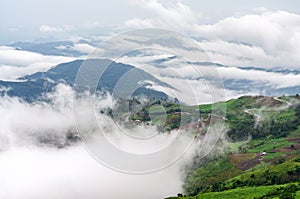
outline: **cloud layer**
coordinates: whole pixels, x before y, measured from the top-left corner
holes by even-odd
[[[65,136],[67,132],[75,128],[72,105],[73,97],[74,93],[70,87],[62,84],[59,84],[53,93],[46,95],[50,103],[39,102],[30,104],[16,98],[1,97],[0,104],[0,112],[2,116],[0,127],[0,197],[15,199],[20,198],[24,199],[41,198],[55,198],[59,199],[70,198],[78,199],[85,198],[114,198],[135,199],[143,197],[151,199],[162,198],[174,195],[181,191],[181,187],[183,182],[183,166],[193,157],[194,151],[190,151],[187,157],[182,159],[168,168],[152,174],[136,175],[121,173],[106,167],[98,162],[91,156],[83,145],[76,143],[70,146],[60,149],[51,146],[46,143],[42,144],[38,142],[40,136],[56,137]],[[131,141],[124,137],[115,140],[115,142],[133,152],[139,154],[141,145]],[[148,143],[150,148],[145,147],[145,142],[142,150],[151,150],[159,148],[161,143],[159,138],[154,142]],[[148,129],[140,127],[136,130],[142,132],[147,131],[156,134],[155,129],[151,128]],[[85,125],[90,128],[94,128],[89,118],[94,116],[90,114]],[[97,100],[103,108],[107,99]],[[102,127],[113,125],[108,123],[105,124],[101,123]],[[86,108],[83,103],[80,107],[82,111]],[[169,134],[164,134],[164,138],[170,136]]]
[[[44,55],[37,53],[21,50],[16,49],[11,47],[4,46],[0,46],[0,80],[15,80],[20,77],[41,71],[45,71],[58,64],[64,62],[68,62],[74,60],[74,58],[70,57],[56,56]]]
[[[180,2],[176,2],[171,4],[164,3],[154,0],[136,2],[133,4],[146,12],[150,12],[154,14],[148,18],[135,18],[127,20],[123,24],[125,28],[134,28],[157,27],[165,28],[175,30],[192,36],[198,40],[200,39],[199,45],[209,53],[213,61],[229,66],[254,66],[268,68],[276,67],[291,68],[295,68],[299,67],[300,57],[299,59],[300,47],[300,15],[284,11],[273,11],[263,8],[251,10],[245,13],[234,16],[224,18],[213,24],[203,24],[200,15],[187,5]]]

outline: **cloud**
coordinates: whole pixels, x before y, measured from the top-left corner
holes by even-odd
[[[142,28],[140,27],[147,28],[154,27],[154,25],[153,25],[151,20],[149,19],[144,19],[135,18],[128,20],[124,22],[124,26],[127,28]]]
[[[152,15],[152,19],[140,19],[136,18],[125,21],[124,26],[131,28],[136,27],[134,28],[140,27],[140,28],[153,26],[160,27],[175,29],[185,30],[191,27],[191,25],[195,24],[198,20],[200,16],[196,13],[192,11],[190,7],[182,3],[177,1],[167,4],[163,4],[156,0],[143,0],[141,1],[132,1],[132,5],[138,6],[148,12]]]
[[[39,29],[41,31],[39,32],[46,33],[52,33],[67,32],[75,29],[75,27],[71,25],[65,25],[61,28],[62,27],[57,27],[46,25],[41,25]]]
[[[43,102],[27,103],[17,98],[1,97],[0,104],[0,113],[2,117],[0,124],[0,197],[15,199],[21,197],[25,199],[38,198],[58,198],[56,199],[71,198],[77,199],[86,198],[112,198],[137,199],[145,196],[150,199],[163,198],[174,195],[182,191],[183,177],[184,167],[194,155],[196,146],[189,151],[187,155],[171,166],[163,170],[154,173],[141,175],[133,175],[117,172],[106,167],[95,160],[86,150],[86,148],[79,144],[74,144],[61,149],[54,148],[47,145],[40,145],[38,138],[44,136],[53,137],[53,135],[64,138],[67,132],[75,128],[72,105],[74,93],[71,87],[59,83],[54,92],[47,95],[48,103]],[[140,146],[147,151],[159,148],[165,138],[174,137],[172,132],[171,134],[163,134],[154,141],[141,144],[136,143],[140,140],[132,142],[132,138],[125,135],[113,140],[119,147],[123,147],[133,153],[140,153]],[[130,132],[142,133],[147,132],[156,135],[156,128],[147,128],[141,126]],[[110,127],[115,126],[115,123],[100,119],[99,121],[105,121],[109,123],[101,123],[100,128]],[[94,115],[89,115],[84,125],[93,129],[93,124],[90,119]],[[107,135],[111,135],[110,132],[123,134],[119,126],[115,128],[111,128]],[[108,104],[109,98],[100,98],[96,101],[101,105]],[[80,103],[79,110],[86,111],[85,103]],[[193,138],[193,135],[188,134],[187,138]],[[185,139],[181,139],[182,143],[185,143]],[[176,144],[176,150],[180,147]],[[105,116],[98,115],[100,118]],[[115,191],[117,186],[118,191]]]
[[[14,80],[20,77],[31,74],[36,72],[43,71],[50,69],[51,67],[63,62],[68,62],[73,60],[76,58],[69,57],[57,56],[53,56],[43,55],[38,53],[21,50],[18,50],[14,48],[5,46],[0,46],[0,79],[5,80]]]
[[[132,199],[145,198],[152,199],[163,198],[176,195],[181,189],[181,177],[176,167],[153,174],[145,175],[132,175],[120,173],[112,170],[104,166],[91,157],[83,146],[74,146],[74,147],[62,150],[34,148],[29,149],[23,148],[24,149],[17,148],[0,154],[1,170],[0,176],[1,178],[0,182],[1,188],[0,193],[0,197],[14,199],[20,198],[25,199],[39,198],[52,199],[52,198],[61,199],[69,198],[78,199],[86,198],[93,199],[105,198],[124,199]]]
[[[248,14],[236,17],[228,17],[212,25],[196,25],[194,35],[198,35],[209,40],[208,42],[201,42],[199,43],[218,53],[211,53],[213,59],[215,58],[222,63],[229,65],[235,65],[239,64],[241,66],[251,65],[263,67],[287,67],[294,68],[299,67],[300,59],[298,55],[300,51],[300,27],[300,15],[283,11],[271,11],[264,9],[260,13]],[[229,64],[232,60],[234,64]]]
[[[267,52],[275,55],[283,51],[290,50],[291,45],[295,44],[290,42],[297,39],[299,31],[300,16],[296,14],[283,11],[277,11],[275,12],[271,11],[265,10],[258,14],[249,14],[238,17],[228,17],[212,25],[199,25],[196,30],[201,36],[210,39],[221,39],[227,41],[235,41],[242,42],[257,46],[263,47]]]
[[[0,108],[0,112],[3,116],[0,126],[0,133],[1,137],[5,137],[8,142],[8,146],[4,148],[7,148],[19,146],[20,147],[34,144],[37,142],[38,138],[49,133],[55,135],[63,136],[70,130],[74,130],[75,128],[73,120],[71,116],[72,114],[71,108],[72,100],[71,96],[73,95],[72,89],[68,86],[61,84],[59,84],[56,88],[55,92],[47,95],[47,98],[52,102],[48,104],[42,103],[31,104],[23,102],[23,101],[17,98],[11,98],[7,96],[1,97]],[[1,146],[0,151],[3,150]]]
[[[252,66],[268,68],[278,67],[285,68],[295,68],[299,67],[300,57],[298,56],[300,52],[300,15],[285,11],[271,11],[265,8],[258,8],[245,13],[224,18],[212,24],[202,24],[200,15],[187,5],[179,1],[168,4],[168,1],[160,2],[155,0],[133,1],[133,4],[151,15],[147,18],[135,18],[125,21],[123,25],[126,28],[134,28],[157,27],[170,29],[190,35],[196,38],[202,38],[198,44],[204,48],[214,61],[229,66]]]
[[[70,48],[73,50],[75,50],[82,53],[90,53],[96,49],[95,47],[88,44],[72,44],[74,45]]]
[[[218,70],[221,74],[224,79],[244,80],[248,80],[253,81],[265,83],[271,86],[278,88],[286,88],[290,87],[299,86],[300,84],[300,75],[292,74],[293,73],[288,74],[284,74],[276,72],[271,72],[256,70],[244,70],[236,68],[230,67],[222,67],[218,68]]]
[[[42,69],[40,68],[33,68],[35,67],[29,68],[23,67],[19,67],[8,65],[4,65],[0,64],[0,79],[6,81],[17,81],[17,79],[24,76],[25,75],[31,74],[40,70]]]
[[[41,25],[39,30],[41,30],[39,31],[45,33],[50,32],[63,32],[63,29],[58,27],[56,27],[45,25]]]
[[[209,66],[204,63],[188,63],[184,60],[169,53],[160,52],[155,55],[154,51],[144,50],[134,56],[124,56],[119,58],[118,61],[133,65],[153,75],[162,81],[167,83],[177,89],[177,90],[170,89],[153,85],[152,88],[165,92],[171,96],[176,97],[182,101],[189,104],[210,103],[214,101],[224,100],[224,92],[226,95],[226,99],[234,98],[242,95],[249,94],[250,91],[239,90],[239,86],[243,87],[245,86],[254,84],[261,85],[259,88],[255,86],[252,87],[251,94],[257,94],[261,92],[261,88],[264,84],[265,89],[277,89],[293,87],[300,85],[300,75],[292,73],[285,73],[266,71],[259,69],[254,69],[250,70],[241,68],[225,66],[217,66],[212,63]],[[249,81],[253,83],[240,83],[236,85],[236,89],[232,88],[233,84],[229,83],[224,86],[222,82],[227,80],[240,81]],[[245,51],[251,51],[251,47],[243,45]],[[240,53],[240,56],[244,55],[241,49],[236,54]],[[216,81],[220,76],[223,81]],[[231,58],[233,64],[239,64],[234,62],[234,58]],[[217,52],[221,54],[222,48]],[[226,86],[231,87],[231,90],[226,88]],[[212,94],[214,94],[214,99],[212,99]],[[232,52],[236,52],[233,49]]]
[[[233,98],[239,96],[237,92],[224,89],[221,81],[220,83],[216,78],[214,82],[209,81],[211,77],[217,78],[218,74],[218,71],[211,67],[200,67],[198,68],[179,57],[169,60],[167,59],[174,56],[173,54],[152,50],[140,51],[140,54],[133,56],[122,56],[116,61],[118,61],[135,66],[151,74],[163,82],[165,82],[175,88],[175,89],[160,87],[155,84],[149,87],[155,89],[165,92],[170,96],[178,98],[182,102],[192,105],[210,103],[217,101],[223,101],[227,98]],[[169,61],[159,62],[165,59]]]

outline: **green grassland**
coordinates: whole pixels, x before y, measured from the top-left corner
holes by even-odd
[[[203,193],[196,196],[181,197],[179,198],[186,199],[239,199],[244,198],[242,199],[269,198],[280,198],[280,195],[283,195],[284,190],[286,190],[286,187],[292,186],[294,185],[298,187],[300,186],[298,184],[290,183],[291,184],[277,185],[265,186],[251,187],[247,187],[239,188],[228,190],[221,192],[217,192]],[[300,191],[295,191],[295,193],[290,193],[290,190],[289,193],[286,193],[285,197],[288,198],[288,196],[296,198],[299,198],[300,194]],[[174,197],[173,199],[177,198],[178,197]]]

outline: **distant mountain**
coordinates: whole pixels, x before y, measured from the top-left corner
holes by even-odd
[[[250,93],[254,93],[262,95],[272,96],[289,95],[294,95],[300,92],[300,85],[290,86],[291,87],[283,86],[282,87],[273,84],[264,79],[263,77],[255,79],[244,79],[234,78],[220,72],[223,80],[224,88],[238,93],[242,95],[245,95]],[[169,56],[163,58],[155,59],[148,61],[148,63],[159,68],[165,68],[172,67],[176,63],[175,65],[179,65],[190,64],[197,68],[201,69],[201,67],[215,67],[220,69],[229,68],[234,68],[238,69],[242,72],[254,71],[259,72],[263,72],[265,76],[268,72],[271,76],[275,73],[282,75],[300,75],[300,70],[296,69],[291,69],[279,67],[277,68],[263,68],[250,66],[236,67],[230,67],[219,63],[209,62],[180,62],[180,57],[174,56]],[[205,79],[213,85],[215,81],[213,77],[206,76]],[[142,53],[138,54],[136,51],[136,55],[141,56]],[[194,79],[200,80],[203,78],[201,77]]]
[[[15,48],[19,50],[23,50],[33,52],[39,53],[45,55],[65,56],[74,56],[78,57],[79,56],[86,55],[86,53],[80,52],[71,47],[75,44],[71,41],[57,41],[53,42],[40,43],[22,42],[16,42],[9,45],[7,45]],[[89,43],[83,40],[79,42],[81,43],[79,44],[89,44]]]
[[[264,68],[257,66],[239,66],[234,68],[239,69],[239,72],[256,72],[258,78],[245,78],[233,77],[227,73],[221,74],[224,84],[224,88],[236,94],[234,95],[256,94],[272,96],[289,95],[294,95],[300,92],[300,85],[287,86],[285,85],[278,85],[264,79],[264,75],[270,74],[270,76],[275,73],[283,75],[300,75],[300,70],[296,69],[289,69],[288,67]],[[47,91],[52,88],[52,84],[49,80],[63,80],[71,84],[74,79],[73,75],[77,73],[76,67],[66,70],[66,72],[58,71],[61,67],[51,70],[46,73],[38,73],[20,79],[27,81],[22,83],[16,82],[0,82],[0,91],[2,86],[14,88],[8,92],[15,96],[23,96],[27,92],[24,88],[32,88],[39,96],[41,92]],[[78,44],[86,44],[90,46],[96,46],[96,43],[91,40],[84,40],[84,39],[75,43],[71,41],[61,41],[42,43],[18,42],[9,45],[17,49],[40,53],[46,55],[70,56],[78,57],[88,54],[83,52],[77,51],[80,50],[74,47]],[[161,69],[166,69],[179,67],[185,64],[192,64],[195,68],[208,67],[214,67],[222,69],[230,67],[222,64],[207,61],[199,62],[182,62],[182,60],[179,56],[169,55],[157,58],[155,52],[149,51],[141,51],[137,50],[125,55],[133,58],[137,57],[141,59],[144,55],[146,58],[144,62]],[[166,44],[172,43],[173,47],[179,47],[180,43],[168,39],[168,37],[164,36],[158,41],[149,40],[148,44],[159,42]],[[205,79],[218,88],[221,85],[215,85],[216,80],[212,77],[206,76]],[[105,87],[105,89],[111,90],[112,86],[111,82],[106,81],[106,85],[99,85]],[[130,62],[130,64],[136,65],[141,64],[138,62]],[[259,77],[260,72],[265,74]],[[168,72],[163,75],[168,77]],[[188,76],[187,75],[186,79],[193,78]],[[70,70],[74,70],[74,71],[69,74]],[[73,65],[78,63],[72,63],[69,65]],[[114,73],[118,71],[110,71]],[[175,77],[179,79],[183,77]],[[235,43],[237,41],[231,41]],[[235,69],[236,74],[238,73]]]
[[[56,66],[45,72],[39,72],[17,79],[20,81],[12,82],[0,81],[0,88],[4,88],[6,89],[1,89],[0,94],[4,95],[4,93],[10,96],[16,96],[28,101],[33,101],[41,98],[43,94],[52,91],[55,86],[60,83],[64,83],[73,86],[75,81],[78,70],[83,63],[91,68],[90,72],[93,73],[93,70],[97,70],[98,67],[102,68],[109,64],[105,71],[99,80],[97,87],[97,90],[104,90],[112,93],[116,86],[119,80],[123,80],[122,84],[118,85],[118,93],[115,93],[115,97],[126,97],[139,96],[143,95],[152,98],[165,98],[169,97],[165,93],[148,88],[152,83],[171,88],[168,84],[162,82],[144,71],[129,65],[118,63],[105,59],[90,59],[88,60],[78,60],[67,63],[63,63]],[[133,89],[133,93],[129,92]]]
[[[246,70],[255,70],[259,71],[272,72],[286,74],[293,74],[297,75],[300,74],[300,70],[296,70],[296,69],[293,70],[285,68],[275,68],[267,69],[255,67],[238,67],[239,69]]]

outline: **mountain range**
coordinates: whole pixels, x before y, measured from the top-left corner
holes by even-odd
[[[108,66],[99,80],[97,87],[97,91],[106,91],[112,94],[117,84],[121,79],[126,81],[119,85],[118,91],[132,91],[129,89],[134,89],[132,92],[132,96],[125,96],[121,93],[114,93],[115,97],[123,97],[146,96],[150,98],[167,98],[168,96],[164,93],[150,88],[152,84],[157,84],[162,86],[171,87],[167,84],[162,82],[144,71],[127,64],[113,62],[107,59],[91,59],[87,60],[77,60],[67,63],[63,63],[53,67],[49,70],[45,72],[39,72],[19,78],[18,81],[0,81],[1,95],[6,94],[10,96],[18,97],[31,102],[42,98],[45,93],[53,91],[55,86],[60,83],[64,83],[73,86],[75,82],[77,73],[83,63],[92,69],[91,73],[95,70]],[[125,80],[121,77],[126,77]],[[130,92],[125,92],[126,95]]]

